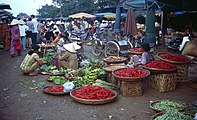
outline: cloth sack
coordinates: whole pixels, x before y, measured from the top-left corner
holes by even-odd
[[[182,52],[183,55],[188,55],[189,56],[196,57],[197,59],[197,51],[196,53],[197,49],[197,39],[193,40],[192,40],[188,42],[187,42]]]
[[[19,39],[17,42],[16,40],[16,50],[20,52],[21,50],[22,52],[22,45]]]

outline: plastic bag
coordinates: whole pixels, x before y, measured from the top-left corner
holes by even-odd
[[[72,83],[74,82],[67,82],[63,84],[64,90],[64,92],[69,92],[76,86]]]

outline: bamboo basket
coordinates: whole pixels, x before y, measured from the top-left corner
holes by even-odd
[[[164,59],[160,57],[161,54],[165,54],[163,53],[157,53],[157,55],[156,55],[160,60],[173,64],[177,66],[176,78],[175,76],[176,80],[176,82],[186,82],[188,77],[188,69],[190,61],[190,60],[187,62],[177,62]]]
[[[117,76],[114,74],[114,70],[112,73],[113,76],[116,81],[119,81],[120,91],[122,95],[122,96],[133,97],[142,96],[143,94],[142,86],[142,82],[141,81],[146,78],[150,75],[150,71],[145,69],[142,70],[148,73],[148,75],[147,76],[141,77],[134,77],[136,78],[132,77],[134,78],[130,77],[123,77]],[[125,68],[120,68],[123,69]],[[121,69],[116,69],[119,70]]]

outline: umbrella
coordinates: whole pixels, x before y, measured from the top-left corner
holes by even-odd
[[[149,7],[146,15],[146,24],[145,22],[146,26],[146,35],[145,42],[149,43],[151,47],[154,47],[156,42],[155,33],[155,9],[153,5],[150,9]]]
[[[135,18],[134,12],[132,7],[130,7],[127,12],[127,15],[125,23],[125,27],[124,32],[127,33],[131,34],[132,35],[136,35],[137,33],[137,28]]]
[[[87,18],[95,18],[97,16],[86,13],[80,12],[82,13],[78,13],[71,15],[69,15],[69,18],[84,18],[82,17]]]
[[[116,16],[114,28],[114,32],[120,32],[120,22],[121,14],[120,7],[117,6],[116,9]]]
[[[10,5],[9,4],[1,3],[0,5],[0,9],[11,9]]]

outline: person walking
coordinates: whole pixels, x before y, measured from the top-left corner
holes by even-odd
[[[27,25],[29,29],[26,31],[26,36],[27,40],[26,44],[27,42],[27,47],[30,47],[32,44],[32,32],[34,27],[33,24],[32,19],[33,18],[29,17],[26,23],[26,25]]]
[[[26,49],[26,31],[29,29],[27,25],[25,25],[25,22],[21,19],[18,24],[19,24],[19,28],[21,40],[24,52]]]
[[[31,15],[33,25],[32,36],[32,44],[35,45],[37,44],[37,39],[38,29],[37,31],[38,27],[38,23],[34,15]]]
[[[10,30],[11,38],[10,53],[11,57],[13,58],[15,54],[16,49],[19,56],[22,48],[20,50],[20,33],[18,25],[19,21],[15,19],[13,19],[10,25],[11,26]],[[18,47],[17,45],[18,43]],[[17,50],[16,48],[17,46]]]
[[[0,34],[2,39],[4,51],[5,49],[7,51],[9,48],[9,26],[7,21],[4,17],[2,20],[2,22],[3,22],[1,26],[0,27]]]

